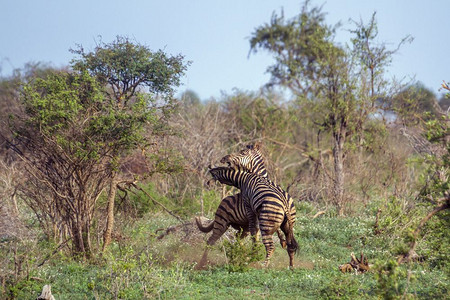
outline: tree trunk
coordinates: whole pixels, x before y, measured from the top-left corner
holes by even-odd
[[[110,187],[108,195],[108,199],[107,214],[106,226],[103,238],[103,246],[102,251],[105,251],[106,248],[109,244],[111,240],[111,236],[114,224],[114,209],[115,199],[117,188],[117,183],[115,179],[115,175],[113,175],[110,182]]]
[[[71,229],[72,233],[73,245],[73,251],[72,249],[73,254],[78,255],[79,255],[84,258],[85,254],[85,250],[83,238],[82,230],[80,222],[77,221],[79,220],[73,219]]]
[[[344,213],[344,184],[345,180],[344,165],[344,148],[343,150],[344,142],[344,136],[342,130],[339,132],[334,132],[333,135],[334,143],[333,147],[334,167],[334,175],[333,197],[333,201],[338,209],[338,213],[341,217]]]
[[[17,190],[17,188],[15,188],[11,197],[13,205],[13,210],[16,217],[19,216],[19,212],[18,207],[16,196]]]
[[[90,239],[90,231],[91,217],[88,211],[80,210],[78,213],[74,212],[73,214],[77,216],[72,217],[70,221],[71,225],[71,234],[73,246],[73,254],[82,257],[83,259],[91,257],[92,251]]]
[[[90,222],[89,220],[85,220],[83,223],[82,228],[82,233],[83,243],[85,251],[85,257],[89,258],[91,256],[92,250],[90,238]]]

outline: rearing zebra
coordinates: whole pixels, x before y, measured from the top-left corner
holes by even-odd
[[[288,201],[288,205],[291,216],[295,223],[296,217],[296,209],[294,201],[292,197],[280,186],[274,182],[270,180],[267,176],[267,171],[264,163],[264,159],[263,155],[260,150],[260,144],[258,143],[247,145],[245,149],[237,153],[230,154],[223,157],[220,162],[223,163],[227,163],[230,167],[252,173],[254,173],[266,178],[269,183],[280,192],[284,194],[284,195]]]
[[[230,226],[241,232],[241,238],[245,237],[249,231],[249,222],[246,213],[241,193],[240,193],[223,198],[216,211],[214,220],[210,221],[206,226],[202,224],[200,217],[195,218],[199,230],[206,233],[212,230],[213,232],[207,241],[208,245],[214,245],[217,240],[221,237],[228,228]],[[263,177],[267,177],[267,172],[264,163],[264,159],[259,149],[260,147],[258,143],[254,145],[247,145],[245,150],[241,151],[241,156],[240,157],[245,162],[243,166],[247,171]],[[277,232],[282,247],[286,249],[286,241],[279,229]],[[220,162],[224,162],[231,155],[226,155]],[[235,154],[231,154],[232,157]]]
[[[244,199],[244,204],[249,222],[249,229],[252,235],[256,235],[256,223],[259,222],[259,227],[263,243],[266,249],[266,255],[265,266],[267,267],[274,250],[274,245],[272,236],[279,227],[286,234],[287,250],[290,261],[290,267],[293,267],[293,258],[294,254],[298,248],[293,232],[294,221],[289,211],[288,201],[283,193],[264,178],[255,174],[246,172],[228,167],[218,167],[209,170],[213,178],[224,184],[230,185],[239,188]]]

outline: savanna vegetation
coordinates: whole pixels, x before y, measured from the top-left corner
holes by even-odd
[[[111,42],[101,42],[91,51],[80,46],[72,50],[74,57],[65,69],[56,69],[40,64],[31,64],[0,80],[0,299],[32,299],[38,297],[44,285],[50,285],[55,299],[237,299],[241,298],[316,299],[443,299],[449,297],[450,202],[449,181],[450,141],[448,99],[450,88],[445,81],[441,88],[449,93],[441,99],[418,82],[406,82],[389,78],[387,73],[397,51],[413,40],[407,36],[392,48],[379,42],[376,14],[369,20],[352,21],[350,31],[353,37],[345,44],[336,43],[336,32],[341,25],[328,25],[323,10],[306,2],[298,15],[288,20],[279,12],[251,33],[250,44],[251,56],[263,51],[272,55],[274,63],[266,69],[272,77],[267,85],[254,92],[236,90],[217,99],[202,100],[190,89],[177,97],[180,81],[190,64],[181,54],[171,55],[120,36]],[[231,228],[210,250],[206,266],[198,267],[208,235],[199,231],[193,220],[196,215],[212,218],[222,198],[237,191],[211,181],[207,165],[218,164],[221,157],[256,142],[262,143],[270,178],[287,190],[294,199],[297,210],[295,234],[299,247],[293,270],[289,270],[286,252],[278,245],[270,267],[263,269],[264,250],[261,243],[254,247],[249,238],[238,239]],[[358,258],[362,252],[369,261],[369,272],[341,272],[339,266],[349,262],[352,252]]]

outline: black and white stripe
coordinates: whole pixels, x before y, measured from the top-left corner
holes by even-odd
[[[241,232],[241,238],[249,234],[249,222],[245,211],[244,204],[241,193],[239,193],[234,195],[224,198],[219,205],[216,211],[214,220],[210,221],[207,225],[203,225],[201,219],[197,216],[195,220],[200,231],[207,233],[213,231],[207,242],[210,245],[214,245],[217,240],[221,237],[230,226]],[[238,164],[242,161],[243,168],[249,172],[256,174],[263,177],[267,177],[267,172],[264,163],[263,157],[259,149],[259,145],[248,145],[245,150],[241,151],[240,154],[239,159],[234,161],[233,164]],[[286,241],[280,230],[278,228],[277,233],[282,247],[286,249]],[[234,155],[234,154],[223,157],[221,162],[227,162],[227,159]],[[294,220],[295,218],[295,206],[294,208]]]
[[[282,230],[286,236],[287,248],[290,260],[290,266],[293,267],[293,256],[296,251],[298,246],[293,233],[294,220],[291,215],[288,200],[281,188],[276,187],[269,181],[265,178],[245,171],[229,167],[218,167],[209,170],[214,179],[220,182],[240,189],[244,201],[244,206],[249,222],[249,230],[252,235],[256,235],[258,223],[262,239],[266,249],[266,258],[265,265],[267,266],[274,251],[274,246],[272,236],[278,229]]]

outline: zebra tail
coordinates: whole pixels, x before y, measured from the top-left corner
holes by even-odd
[[[285,212],[289,225],[290,230],[289,231],[287,238],[287,242],[291,244],[288,244],[289,248],[294,249],[296,254],[298,253],[298,249],[299,247],[298,243],[295,238],[294,233],[294,222],[291,215],[289,210],[285,208]]]
[[[195,217],[195,219],[197,226],[201,232],[207,233],[213,230],[214,222],[214,220],[211,220],[210,223],[205,226],[203,224],[201,220],[201,217]]]
[[[293,249],[295,249],[295,254],[298,254],[299,247],[298,242],[297,242],[293,233],[292,231],[292,235],[291,244]]]

